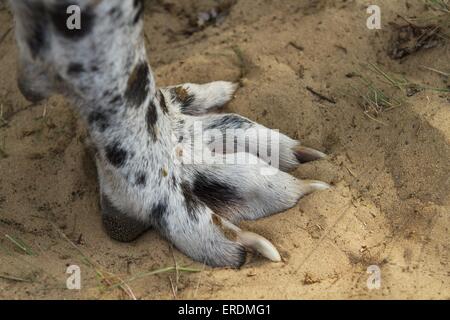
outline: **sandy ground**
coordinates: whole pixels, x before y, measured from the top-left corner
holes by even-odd
[[[16,48],[13,37],[11,15],[4,7],[0,9],[0,100],[2,115],[0,134],[0,298],[26,299],[130,299],[131,293],[113,285],[123,278],[138,299],[208,298],[320,299],[337,298],[421,298],[450,299],[450,147],[450,93],[428,90],[406,94],[381,80],[366,64],[373,63],[383,70],[429,87],[448,88],[450,47],[445,38],[432,48],[421,50],[400,60],[393,60],[388,55],[394,29],[388,22],[406,23],[401,17],[418,18],[434,16],[436,12],[426,9],[422,1],[369,1],[382,7],[382,30],[366,29],[366,1],[237,0],[220,23],[198,30],[191,22],[197,15],[218,5],[214,0],[190,1],[163,0],[148,1],[145,32],[152,65],[159,85],[220,80],[240,81],[242,86],[228,109],[300,139],[306,144],[331,154],[328,159],[303,166],[293,173],[298,177],[318,179],[332,183],[334,189],[306,197],[293,209],[261,221],[243,224],[247,228],[264,235],[279,247],[284,263],[273,264],[255,255],[241,270],[211,269],[192,262],[152,231],[130,244],[116,243],[107,237],[101,227],[95,166],[84,144],[87,132],[65,101],[58,96],[43,104],[32,106],[22,98],[16,87]],[[368,92],[362,79],[371,79],[390,97],[398,97],[400,106],[380,112],[371,109],[361,96]],[[66,290],[66,267],[74,264],[81,266],[82,291]],[[381,270],[381,289],[369,291],[367,268],[376,264]],[[151,271],[174,266],[174,259],[179,265],[202,270],[197,273],[165,272],[150,276]],[[327,97],[329,101],[314,94],[307,87]],[[424,67],[440,70],[445,76]]]

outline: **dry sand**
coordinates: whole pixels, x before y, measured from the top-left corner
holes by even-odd
[[[450,94],[428,90],[408,96],[377,79],[373,80],[387,93],[401,98],[402,105],[385,112],[364,114],[364,101],[355,91],[366,92],[357,73],[375,79],[375,74],[364,64],[374,63],[384,70],[430,87],[448,88],[448,78],[421,66],[450,73],[450,45],[445,39],[432,49],[423,49],[400,60],[393,60],[387,55],[393,30],[389,22],[405,23],[398,15],[405,17],[427,17],[433,15],[419,0],[402,1],[374,0],[382,9],[383,28],[377,31],[366,29],[366,1],[238,0],[221,24],[200,30],[190,27],[192,17],[215,6],[218,2],[212,0],[192,1],[148,1],[145,30],[151,63],[160,86],[185,82],[205,82],[222,79],[242,82],[242,86],[228,109],[302,140],[305,144],[327,152],[331,156],[326,160],[304,165],[293,174],[297,177],[319,179],[333,184],[333,189],[306,197],[291,210],[257,222],[245,223],[244,227],[266,236],[279,248],[285,262],[275,264],[254,255],[241,270],[211,269],[192,262],[151,230],[131,245],[111,241],[102,229],[98,203],[98,191],[95,166],[84,143],[86,133],[83,125],[60,96],[33,107],[22,98],[16,86],[17,51],[13,37],[11,14],[4,8],[0,9],[0,101],[3,120],[0,125],[0,298],[28,299],[89,299],[130,298],[130,293],[107,285],[124,278],[138,299],[173,299],[175,293],[178,298],[279,298],[283,299],[332,298],[421,298],[450,299],[450,161]],[[82,291],[70,291],[65,288],[67,265],[80,265],[82,274]],[[178,281],[175,273],[169,272],[128,280],[158,269],[174,266],[174,258],[179,265],[203,270],[198,273],[180,273]],[[380,266],[382,281],[380,290],[368,290],[366,283],[370,264]],[[333,100],[334,104],[311,93],[307,87]],[[23,242],[27,252],[15,245],[8,236]]]

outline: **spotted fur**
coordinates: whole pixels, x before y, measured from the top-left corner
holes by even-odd
[[[301,162],[319,159],[324,155],[314,150],[300,147],[299,142],[277,132],[280,143],[280,170],[269,165],[269,160],[258,153],[250,151],[235,154],[236,149],[226,150],[218,158],[226,163],[232,157],[248,157],[257,164],[219,164],[212,162],[178,162],[187,155],[198,155],[191,140],[212,129],[224,133],[229,129],[256,129],[272,131],[238,115],[214,115],[210,113],[231,100],[237,88],[235,84],[223,81],[201,84],[188,83],[158,90],[147,58],[143,37],[144,0],[71,0],[70,4],[80,6],[82,14],[82,29],[70,30],[65,27],[67,0],[10,0],[15,15],[17,40],[20,51],[19,87],[26,97],[35,101],[60,93],[66,96],[87,124],[93,142],[98,150],[96,158],[103,218],[105,229],[112,238],[121,241],[132,241],[150,227],[154,227],[180,250],[196,260],[212,266],[240,267],[245,261],[246,251],[267,243],[258,236],[243,232],[232,223],[265,217],[294,206],[301,197],[310,192],[327,188],[326,184],[315,181],[301,181],[284,172],[296,168]],[[274,168],[274,174],[268,177],[261,174],[261,169]],[[241,132],[231,137],[238,146]],[[202,121],[203,127],[198,131],[195,126],[196,121]],[[246,143],[258,145],[261,141],[249,139]],[[204,147],[214,149],[210,142],[206,141]]]

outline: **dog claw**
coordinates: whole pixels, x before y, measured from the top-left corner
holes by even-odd
[[[281,262],[281,257],[278,251],[275,247],[270,241],[263,237],[255,233],[243,230],[227,221],[223,221],[224,225],[235,232],[237,236],[237,241],[247,248],[253,250],[257,252],[266,258],[274,262]]]
[[[242,231],[238,236],[238,242],[249,248],[254,250],[266,258],[274,262],[281,262],[281,257],[278,251],[272,243],[265,238],[257,234],[246,231]]]
[[[302,146],[298,146],[294,148],[294,154],[297,159],[299,163],[305,163],[321,159],[326,157],[327,155],[317,150],[310,148]]]
[[[303,184],[302,189],[304,195],[307,195],[312,193],[316,191],[321,191],[331,189],[331,186],[328,184],[324,182],[316,180],[302,180],[301,183]]]

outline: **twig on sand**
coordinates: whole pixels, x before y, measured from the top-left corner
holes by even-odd
[[[17,277],[16,276],[12,276],[4,274],[0,274],[0,279],[3,279],[16,282],[32,282],[31,280]]]
[[[324,100],[333,104],[334,104],[338,103],[332,98],[326,96],[318,92],[312,88],[308,86],[306,88],[308,91],[322,100]]]
[[[356,176],[351,169],[346,166],[345,165],[346,170],[350,173],[349,174],[355,178],[356,178]]]
[[[287,44],[291,46],[294,48],[300,51],[304,51],[304,47],[295,43],[295,42],[292,41]]]

